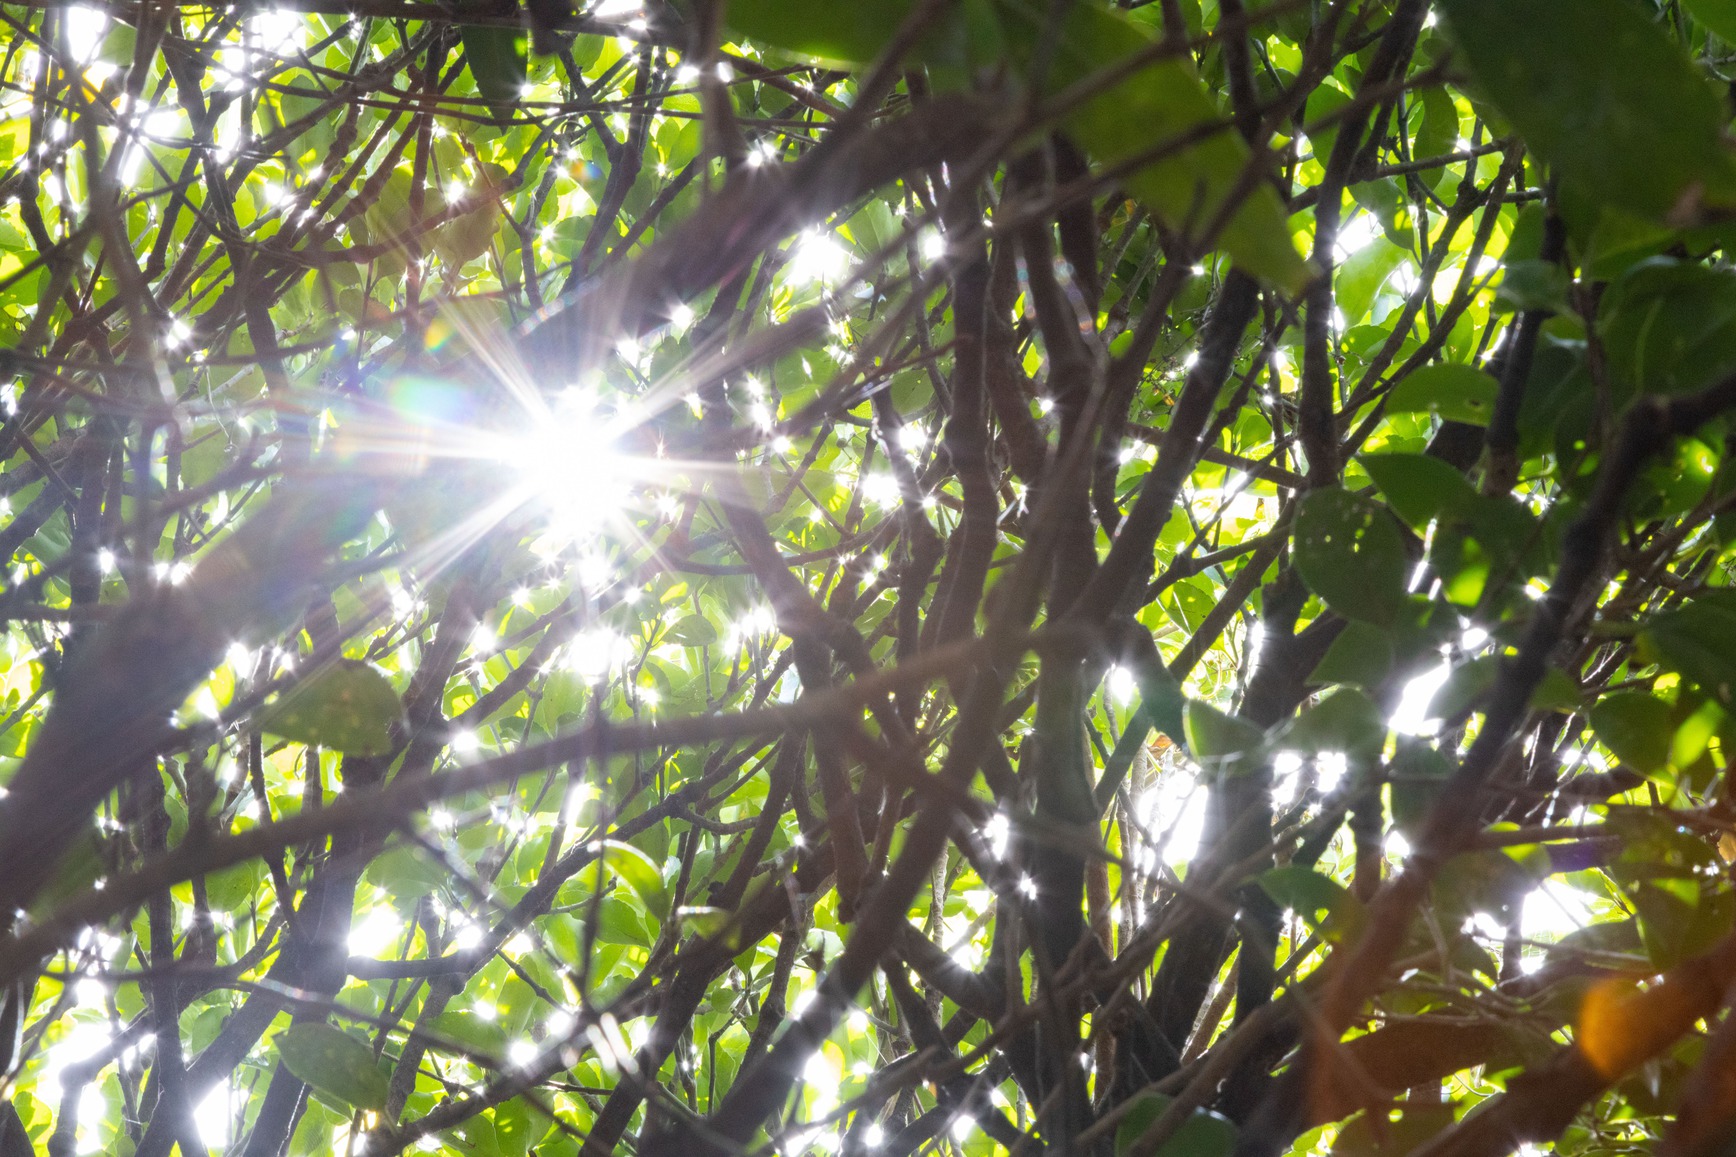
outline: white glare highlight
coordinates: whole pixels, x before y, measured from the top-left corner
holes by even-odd
[[[1435,732],[1438,718],[1430,715],[1429,710],[1432,701],[1451,673],[1451,665],[1444,661],[1438,666],[1410,680],[1404,687],[1399,704],[1389,722],[1393,730],[1406,735],[1427,735]]]
[[[194,1109],[195,1125],[201,1141],[211,1149],[222,1150],[228,1146],[231,1119],[230,1104],[231,1086],[226,1082],[217,1085],[198,1101]]]
[[[792,248],[787,270],[788,277],[794,282],[803,285],[834,282],[842,278],[850,269],[850,255],[840,243],[829,235],[811,232],[802,236]]]
[[[594,394],[574,389],[558,395],[545,418],[503,450],[502,460],[516,472],[529,495],[547,508],[556,532],[575,542],[592,536],[628,496],[627,461],[618,448],[618,421],[598,413]]]

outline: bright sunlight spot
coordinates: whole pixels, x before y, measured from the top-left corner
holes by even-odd
[[[1403,689],[1400,701],[1389,723],[1393,730],[1406,735],[1432,735],[1438,719],[1428,714],[1432,701],[1451,673],[1451,665],[1444,661],[1433,669],[1410,680]]]

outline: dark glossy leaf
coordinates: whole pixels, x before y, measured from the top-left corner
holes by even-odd
[[[479,94],[496,107],[497,115],[505,116],[512,106],[522,99],[527,76],[527,57],[526,38],[522,29],[476,25],[461,25],[460,32],[466,59]]]
[[[384,1107],[388,1090],[389,1076],[366,1044],[327,1024],[310,1022],[292,1026],[275,1037],[274,1042],[283,1063],[295,1076],[309,1085],[358,1108],[379,1109]]]
[[[1736,272],[1656,257],[1634,267],[1611,286],[1600,305],[1599,323],[1611,373],[1626,392],[1673,393],[1701,388],[1736,367]]]
[[[1374,481],[1395,513],[1414,528],[1420,530],[1445,513],[1456,513],[1470,505],[1477,494],[1465,476],[1441,459],[1426,455],[1382,453],[1365,455],[1358,460]]]
[[[391,730],[403,711],[397,694],[385,676],[368,664],[353,660],[342,660],[308,676],[262,712],[258,722],[264,731],[291,741],[320,746],[350,755],[373,756],[388,754],[392,749]]]
[[[1628,0],[1577,0],[1569,6],[1554,0],[1441,0],[1440,8],[1460,49],[1462,63],[1530,145],[1561,177],[1592,196],[1648,217],[1660,219],[1680,210],[1684,202],[1728,205],[1736,191],[1736,173],[1721,140],[1728,114],[1702,74],[1654,21]]]
[[[1607,695],[1592,708],[1592,728],[1597,734],[1597,742],[1610,750],[1618,759],[1643,775],[1654,775],[1670,764],[1670,740],[1675,734],[1675,725],[1670,718],[1670,704],[1643,691],[1617,691],[1612,695]]]
[[[1493,656],[1481,656],[1462,664],[1454,669],[1432,699],[1426,711],[1426,718],[1453,720],[1474,709],[1494,685],[1499,673],[1499,660]]]
[[[1504,268],[1502,281],[1497,289],[1495,301],[1497,309],[1507,312],[1540,309],[1564,313],[1569,307],[1568,294],[1569,280],[1567,272],[1555,263],[1538,260],[1510,261]]]
[[[1608,967],[1638,967],[1644,962],[1644,949],[1636,919],[1630,919],[1593,924],[1569,933],[1547,950],[1546,963],[1568,960],[1579,960]]]
[[[1156,1149],[1153,1157],[1228,1157],[1235,1147],[1237,1129],[1227,1118],[1202,1109],[1195,1109],[1170,1138]],[[1115,1134],[1115,1157],[1123,1157],[1132,1151],[1144,1133],[1162,1117],[1174,1100],[1169,1096],[1153,1092],[1141,1092],[1120,1123]]]
[[[1656,616],[1648,622],[1641,638],[1666,666],[1682,674],[1728,705],[1732,700],[1732,690],[1736,685],[1736,591],[1718,590],[1702,593],[1686,606]]]
[[[1708,950],[1730,932],[1736,913],[1736,901],[1726,881],[1677,877],[1639,881],[1623,889],[1638,915],[1640,933],[1649,959],[1657,969],[1667,969]]]
[[[1352,621],[1347,624],[1330,646],[1310,676],[1310,682],[1318,684],[1344,684],[1372,689],[1385,680],[1391,669],[1394,657],[1392,645],[1386,632],[1370,624]]]
[[[1387,770],[1393,822],[1399,830],[1413,837],[1421,831],[1430,810],[1438,799],[1442,788],[1454,772],[1452,763],[1431,744],[1420,740],[1406,738],[1401,740]]]
[[[1384,508],[1366,498],[1333,488],[1313,491],[1302,502],[1295,526],[1296,565],[1307,586],[1334,610],[1349,618],[1390,626],[1405,603],[1406,559],[1398,528]]]
[[[1491,374],[1471,366],[1453,363],[1445,363],[1422,367],[1402,379],[1387,395],[1387,413],[1431,413],[1442,419],[1474,425],[1487,425],[1492,413],[1499,386]]]

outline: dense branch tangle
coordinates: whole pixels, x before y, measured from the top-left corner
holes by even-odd
[[[1272,5],[1033,6],[955,5],[871,3],[851,29],[773,2],[531,4],[7,5],[0,63],[0,325],[4,325],[5,666],[0,861],[6,1078],[0,1152],[240,1153],[1155,1152],[1202,1105],[1229,1117],[1244,1153],[1376,1144],[1495,1153],[1530,1138],[1584,1150],[1646,1138],[1685,1087],[1684,1153],[1729,1125],[1716,1069],[1690,1079],[1695,1020],[1715,1021],[1731,978],[1722,670],[1691,643],[1723,625],[1726,376],[1654,359],[1632,320],[1703,275],[1717,207],[1684,184],[1664,212],[1606,222],[1517,137],[1484,123],[1425,1]],[[1540,896],[1606,922],[1582,955],[1534,914]],[[1613,1113],[1594,1102],[1645,1062],[1670,1085]],[[1624,281],[1638,257],[1669,251],[1682,286]],[[1652,229],[1627,249],[1587,250],[1594,229]],[[1627,973],[1671,978],[1633,1005],[1613,986]],[[1590,1021],[1573,1004],[1588,975],[1604,983]]]

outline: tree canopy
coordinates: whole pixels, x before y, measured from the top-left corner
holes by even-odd
[[[0,1157],[446,1153],[478,1157],[1061,1153],[1190,1157],[1722,1154],[1736,1137],[1736,838],[1736,4],[1723,0],[604,0],[6,0],[0,94]]]

